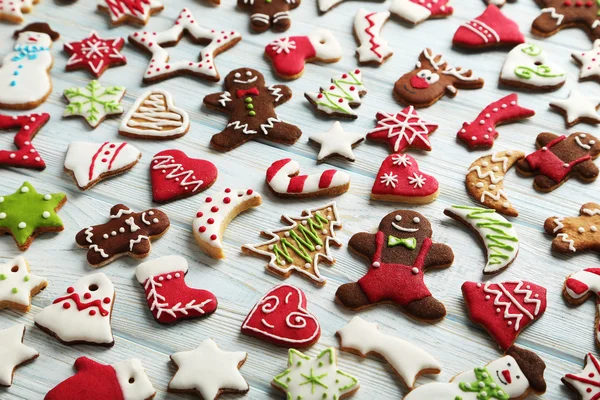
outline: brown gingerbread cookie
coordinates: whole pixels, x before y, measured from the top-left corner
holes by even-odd
[[[275,142],[291,145],[303,134],[298,127],[284,122],[276,114],[275,107],[288,101],[292,96],[291,88],[284,85],[276,85],[266,86],[264,76],[258,71],[248,68],[240,68],[229,73],[225,79],[225,91],[208,95],[204,99],[204,104],[209,108],[229,114],[229,120],[224,131],[214,135],[211,140],[211,146],[220,151],[229,151],[254,138],[263,138]]]
[[[583,205],[580,210],[578,217],[560,217],[554,216],[546,219],[544,226],[545,231],[549,234],[555,236],[552,242],[552,250],[563,253],[590,250],[600,251],[600,235],[599,231],[600,225],[600,205],[596,203],[590,202]]]
[[[592,182],[597,178],[599,171],[593,160],[597,158],[600,153],[600,141],[592,135],[580,132],[574,133],[567,137],[563,135],[560,136],[552,133],[545,132],[538,135],[536,141],[537,151],[518,161],[516,166],[519,173],[526,176],[536,175],[534,181],[534,188],[539,191],[549,192],[560,186],[573,175],[577,176],[581,181]]]
[[[432,296],[424,281],[424,273],[430,269],[446,268],[453,263],[454,256],[451,248],[445,244],[433,243],[431,224],[422,214],[408,210],[398,210],[387,215],[381,220],[377,234],[359,233],[352,236],[349,243],[350,249],[372,261],[370,269],[358,282],[345,284],[338,288],[336,295],[336,301],[348,309],[357,310],[380,303],[393,303],[399,305],[412,317],[422,320],[439,320],[447,314],[444,305]]]
[[[599,17],[600,9],[598,2],[591,0],[535,0],[541,8],[541,14],[533,21],[531,31],[535,34],[544,37],[548,37],[553,35],[562,29],[576,27],[584,29],[588,35],[592,40],[600,38],[600,21]]]
[[[121,256],[127,255],[136,258],[143,258],[148,256],[151,250],[151,240],[160,238],[170,228],[170,221],[165,213],[156,209],[151,209],[137,213],[121,203],[112,207],[110,211],[110,221],[104,224],[92,226],[82,230],[76,236],[76,242],[80,247],[88,249],[87,258],[90,265],[94,267],[101,267],[108,264]]]
[[[291,25],[290,15],[289,11],[297,8],[300,4],[302,0],[237,0],[237,6],[251,12],[251,28],[257,32],[263,32],[267,30],[271,27],[278,32],[283,32],[289,29]]]
[[[481,89],[484,85],[484,79],[473,76],[472,70],[467,70],[460,67],[453,67],[445,60],[441,54],[435,54],[431,49],[426,48],[421,53],[414,69],[410,72],[402,76],[394,85],[394,94],[397,100],[403,104],[411,105],[417,108],[429,107],[440,99],[446,94],[450,97],[456,96],[459,89]]]

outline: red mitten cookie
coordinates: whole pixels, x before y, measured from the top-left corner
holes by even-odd
[[[515,22],[504,15],[497,6],[490,4],[484,12],[484,13],[459,27],[453,38],[453,44],[462,47],[470,49],[483,49],[507,46],[515,46],[524,43],[525,39],[518,26]]]
[[[504,352],[513,345],[519,335],[526,326],[542,317],[546,309],[546,289],[536,284],[525,281],[512,281],[495,283],[485,282],[487,283],[465,282],[462,286],[462,292],[471,319],[474,323],[482,325],[497,343]]]
[[[395,114],[382,112],[376,114],[377,123],[376,127],[367,134],[367,138],[376,141],[387,141],[393,153],[403,152],[406,148],[414,148],[422,150],[431,151],[431,146],[428,136],[437,130],[438,125],[433,123],[427,122],[418,115],[413,106],[410,106]]]
[[[291,285],[284,284],[275,287],[265,294],[249,313],[242,325],[241,332],[258,338],[282,347],[299,348],[308,347],[319,341],[321,330],[317,318],[306,310],[307,302],[304,292],[296,287]]]

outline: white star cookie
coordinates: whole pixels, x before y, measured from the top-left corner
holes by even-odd
[[[44,278],[29,274],[30,269],[26,260],[23,256],[19,256],[4,264],[0,264],[0,309],[7,308],[12,308],[24,312],[28,312],[31,307],[31,298],[47,287],[48,281]]]
[[[579,74],[580,80],[600,80],[600,57],[598,57],[600,50],[600,39],[598,39],[594,42],[592,50],[586,52],[582,52],[572,53],[572,57],[581,67],[580,76]]]
[[[212,400],[218,398],[223,392],[244,393],[249,392],[249,386],[238,370],[244,363],[248,354],[244,352],[227,352],[219,349],[216,343],[211,339],[206,339],[195,350],[176,353],[171,356],[171,360],[177,365],[178,370],[169,384],[168,388],[172,391],[196,392],[205,400]]]
[[[579,374],[567,374],[562,378],[562,382],[570,389],[578,394],[580,400],[592,400],[597,399],[600,395],[600,362],[592,353],[588,353],[585,358],[585,367]]]
[[[0,386],[11,386],[12,384],[14,370],[19,366],[38,357],[39,353],[34,349],[23,344],[23,339],[26,329],[24,324],[18,324],[10,328],[4,330],[0,330]]]
[[[328,131],[312,135],[309,139],[312,141],[321,145],[320,151],[317,158],[319,162],[331,156],[338,155],[343,157],[350,161],[354,161],[355,157],[353,152],[353,148],[363,141],[365,136],[359,133],[345,132],[340,122],[336,121]]]
[[[597,112],[597,110],[600,105],[600,97],[595,96],[591,97],[585,96],[577,90],[573,89],[567,99],[561,100],[555,100],[550,103],[550,106],[560,111],[565,117],[567,125],[571,127],[581,122],[596,124],[600,123],[600,116]]]

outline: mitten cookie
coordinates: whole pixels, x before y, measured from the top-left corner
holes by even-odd
[[[306,310],[307,302],[305,293],[295,286],[283,284],[275,287],[265,294],[252,309],[242,324],[241,331],[243,333],[282,347],[299,348],[310,347],[320,339],[321,329],[317,318]]]
[[[397,113],[378,112],[376,115],[377,122],[376,127],[367,133],[367,138],[376,141],[387,141],[393,153],[400,153],[409,148],[431,151],[431,145],[429,139],[429,135],[433,133],[438,129],[438,125],[427,121],[421,118],[412,105]]]
[[[542,359],[533,352],[513,346],[508,350],[504,356],[482,367],[478,367],[455,376],[449,383],[431,383],[420,386],[408,394],[403,400],[420,400],[424,399],[449,400],[467,400],[500,399],[505,400],[516,399],[525,399],[530,393],[543,394],[546,390],[546,383],[544,377],[545,364]]]
[[[441,54],[435,54],[431,49],[425,48],[420,55],[415,68],[410,72],[402,76],[394,85],[394,94],[397,100],[403,104],[410,105],[418,108],[429,107],[440,99],[446,94],[450,97],[454,97],[458,94],[458,89],[481,89],[484,85],[484,79],[474,76],[472,71],[464,69],[461,67],[453,67],[445,60]]]
[[[47,287],[48,283],[46,279],[30,273],[30,267],[28,262],[23,256],[19,256],[6,263],[0,264],[0,310],[6,308],[11,308],[23,312],[28,312],[31,307],[31,298]]]
[[[290,226],[278,230],[261,232],[262,236],[269,238],[266,242],[250,245],[245,245],[241,248],[245,253],[269,258],[268,270],[284,278],[288,277],[295,271],[318,285],[325,285],[325,280],[320,273],[318,265],[321,260],[331,265],[336,261],[330,253],[329,246],[331,244],[341,247],[341,241],[336,237],[335,230],[341,228],[342,224],[338,214],[335,201],[322,206],[303,211],[301,217],[290,217],[286,215],[282,216],[282,221],[287,222]]]
[[[355,17],[354,24],[354,32],[359,44],[356,50],[357,59],[360,64],[367,64],[380,65],[384,63],[387,59],[393,55],[393,52],[387,41],[382,38],[381,31],[384,25],[390,17],[390,11],[380,12],[371,12],[364,9],[359,9]]]
[[[321,115],[340,118],[346,118],[355,119],[359,117],[352,108],[358,107],[361,103],[361,99],[367,92],[362,81],[362,75],[361,70],[357,69],[343,74],[331,80],[332,84],[327,87],[321,87],[319,93],[310,92],[305,94],[305,98],[312,104]]]
[[[49,72],[53,64],[53,59],[50,49],[53,42],[58,39],[60,35],[51,29],[49,24],[39,22],[30,24],[22,29],[15,31],[13,36],[16,40],[12,51],[4,57],[0,71],[0,85],[3,89],[0,93],[0,108],[19,110],[26,110],[36,108],[45,101],[52,91],[52,84]],[[12,7],[7,5],[1,9]]]
[[[129,400],[148,400],[154,397],[155,391],[139,359],[130,359],[111,365],[102,364],[86,357],[79,357],[75,362],[74,366],[76,374],[60,383],[46,394],[44,400],[73,400],[77,399],[98,400],[118,399]]]
[[[151,250],[151,240],[161,238],[170,227],[169,219],[165,213],[156,209],[152,209],[141,212],[135,212],[123,204],[119,204],[112,207],[110,211],[110,221],[104,224],[91,226],[80,231],[76,236],[76,241],[79,246],[88,250],[87,255],[87,261],[93,267],[101,267],[108,264],[118,258],[125,255],[135,258],[144,258],[148,256]]]
[[[35,325],[50,335],[55,337],[63,343],[68,345],[83,344],[95,344],[110,347],[114,345],[114,340],[111,327],[111,317],[116,295],[113,283],[102,273],[88,275],[76,281],[74,285],[67,288],[66,292],[34,316]]]
[[[148,305],[156,321],[165,324],[174,323],[183,319],[189,319],[208,316],[217,310],[217,298],[209,291],[189,287],[185,281],[185,276],[188,271],[188,264],[186,259],[180,256],[165,256],[137,265],[135,274],[138,281],[144,288]]]
[[[594,135],[578,132],[574,133],[567,137],[545,132],[538,135],[536,141],[536,146],[539,150],[518,161],[516,165],[518,172],[525,176],[535,176],[533,185],[536,190],[544,192],[549,192],[559,187],[572,176],[576,176],[581,181],[587,183],[594,181],[598,177],[599,171],[593,160],[600,156],[600,142]]]
[[[414,24],[418,24],[428,19],[436,19],[448,17],[453,14],[453,8],[449,4],[450,0],[392,0],[392,3],[390,7],[390,12],[401,19]]]
[[[592,40],[596,39],[600,39],[600,5],[595,1],[574,1],[552,0],[536,0],[536,3],[542,7],[540,15],[533,21],[531,29],[532,33],[544,37],[548,37],[553,35],[564,28],[578,27],[585,30],[588,35]]]
[[[586,96],[578,90],[572,89],[567,99],[557,99],[550,102],[550,106],[562,114],[568,127],[571,127],[581,122],[598,125],[600,122],[600,116],[597,111],[600,106],[600,97],[595,96],[593,97]]]
[[[589,298],[595,295],[596,299],[595,334],[595,340],[597,345],[600,346],[600,268],[586,268],[588,269],[581,270],[567,277],[563,289],[563,295],[569,304],[577,306],[583,303]]]
[[[500,74],[500,83],[508,86],[536,91],[552,91],[556,90],[564,85],[567,76],[564,70],[558,65],[550,62],[547,53],[540,47],[534,44],[528,43],[524,43],[511,50],[508,54]]]
[[[455,33],[452,41],[454,45],[470,49],[485,49],[501,47],[512,47],[524,43],[525,39],[518,26],[515,22],[504,15],[496,5],[490,4],[486,9],[483,14],[467,22],[457,29]]]
[[[544,228],[547,233],[556,237],[552,242],[552,250],[563,253],[589,250],[600,251],[600,243],[598,233],[598,227],[600,227],[600,205],[592,202],[583,205],[580,209],[579,217],[553,217],[547,218],[544,224]]]
[[[274,69],[280,78],[291,80],[299,77],[304,73],[305,63],[312,62],[335,63],[341,58],[342,52],[340,44],[330,31],[323,29],[319,29],[314,32],[306,36],[293,36],[276,39],[265,47],[265,56],[271,60]]]
[[[237,0],[237,6],[250,12],[251,14],[251,28],[257,32],[263,32],[272,27],[274,31],[281,32],[288,30],[291,25],[290,11],[300,6],[301,0]]]
[[[585,357],[585,365],[582,371],[576,374],[567,374],[561,379],[564,385],[577,394],[580,400],[592,400],[595,398],[600,398],[600,362],[592,353],[588,353]]]
[[[95,129],[109,116],[122,114],[124,110],[121,104],[121,101],[126,91],[125,87],[117,86],[103,87],[98,81],[94,80],[84,87],[77,87],[66,89],[63,94],[68,103],[62,117],[79,116],[83,117],[90,127]]]
[[[276,85],[266,86],[264,76],[256,70],[247,68],[242,68],[230,72],[225,79],[224,92],[210,94],[205,97],[203,102],[208,108],[228,114],[229,118],[225,130],[213,136],[211,140],[212,147],[220,151],[229,151],[250,140],[261,138],[278,143],[291,145],[303,134],[298,127],[284,122],[276,115],[275,108],[291,99],[292,95],[291,89],[284,85]]]
[[[39,354],[36,350],[23,344],[23,341],[26,329],[25,325],[21,324],[17,324],[7,329],[0,330],[0,353],[3,357],[0,357],[0,387],[8,387],[12,385],[15,370],[22,365],[37,358]]]
[[[93,75],[98,78],[103,74],[105,70],[114,66],[118,66],[125,65],[127,61],[125,56],[120,53],[126,41],[121,38],[104,39],[99,36],[96,31],[92,30],[88,37],[78,42],[70,42],[64,44],[64,50],[70,57],[66,65],[66,70],[71,71],[81,69],[86,69]]]
[[[164,6],[157,0],[98,0],[97,5],[98,10],[105,12],[109,14],[112,25],[115,26],[125,23],[129,23],[139,25],[146,25],[150,16],[163,10]]]
[[[17,128],[19,129],[14,138],[14,144],[18,151],[8,150],[0,150],[0,166],[17,167],[40,170],[44,170],[47,166],[32,143],[33,139],[41,128],[49,121],[50,115],[46,113],[15,116],[0,114],[0,130],[13,129]]]
[[[593,44],[593,48],[589,51],[583,52],[572,53],[572,58],[580,65],[581,69],[579,76],[580,81],[595,80],[600,82],[600,59],[597,57],[600,51],[600,39],[596,39]]]
[[[358,310],[381,303],[392,303],[401,307],[412,317],[422,320],[439,320],[447,314],[444,305],[432,296],[424,281],[424,273],[430,269],[437,269],[449,267],[453,263],[454,257],[452,250],[449,246],[431,241],[432,229],[428,220],[422,215],[416,212],[407,210],[398,210],[387,215],[381,220],[377,234],[359,233],[352,236],[349,243],[350,250],[369,259],[371,263],[369,271],[358,282],[345,284],[339,287],[335,296],[338,303],[351,310]]]
[[[470,319],[475,323],[484,327],[504,352],[512,346],[521,332],[531,323],[542,317],[546,309],[546,289],[536,284],[520,280],[493,283],[489,282],[484,283],[466,282],[462,285],[462,291],[466,306],[468,310]]]

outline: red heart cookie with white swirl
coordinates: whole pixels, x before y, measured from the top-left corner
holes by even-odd
[[[246,318],[241,328],[242,333],[258,338],[282,347],[297,348],[308,347],[317,342],[320,337],[321,331],[317,318],[306,310],[306,297],[303,291],[291,285],[283,284],[273,288],[255,305]]]
[[[156,154],[151,163],[151,177],[153,197],[155,202],[163,203],[192,196],[201,192],[210,187],[217,180],[218,170],[214,164],[206,160],[191,158],[187,156],[184,152],[177,150],[165,150]]]
[[[376,180],[372,188],[371,197],[373,200],[377,200],[418,204],[423,204],[430,203],[438,197],[439,193],[439,183],[434,177],[421,172],[415,159],[407,154],[392,154],[385,159],[382,164],[377,175]]]

